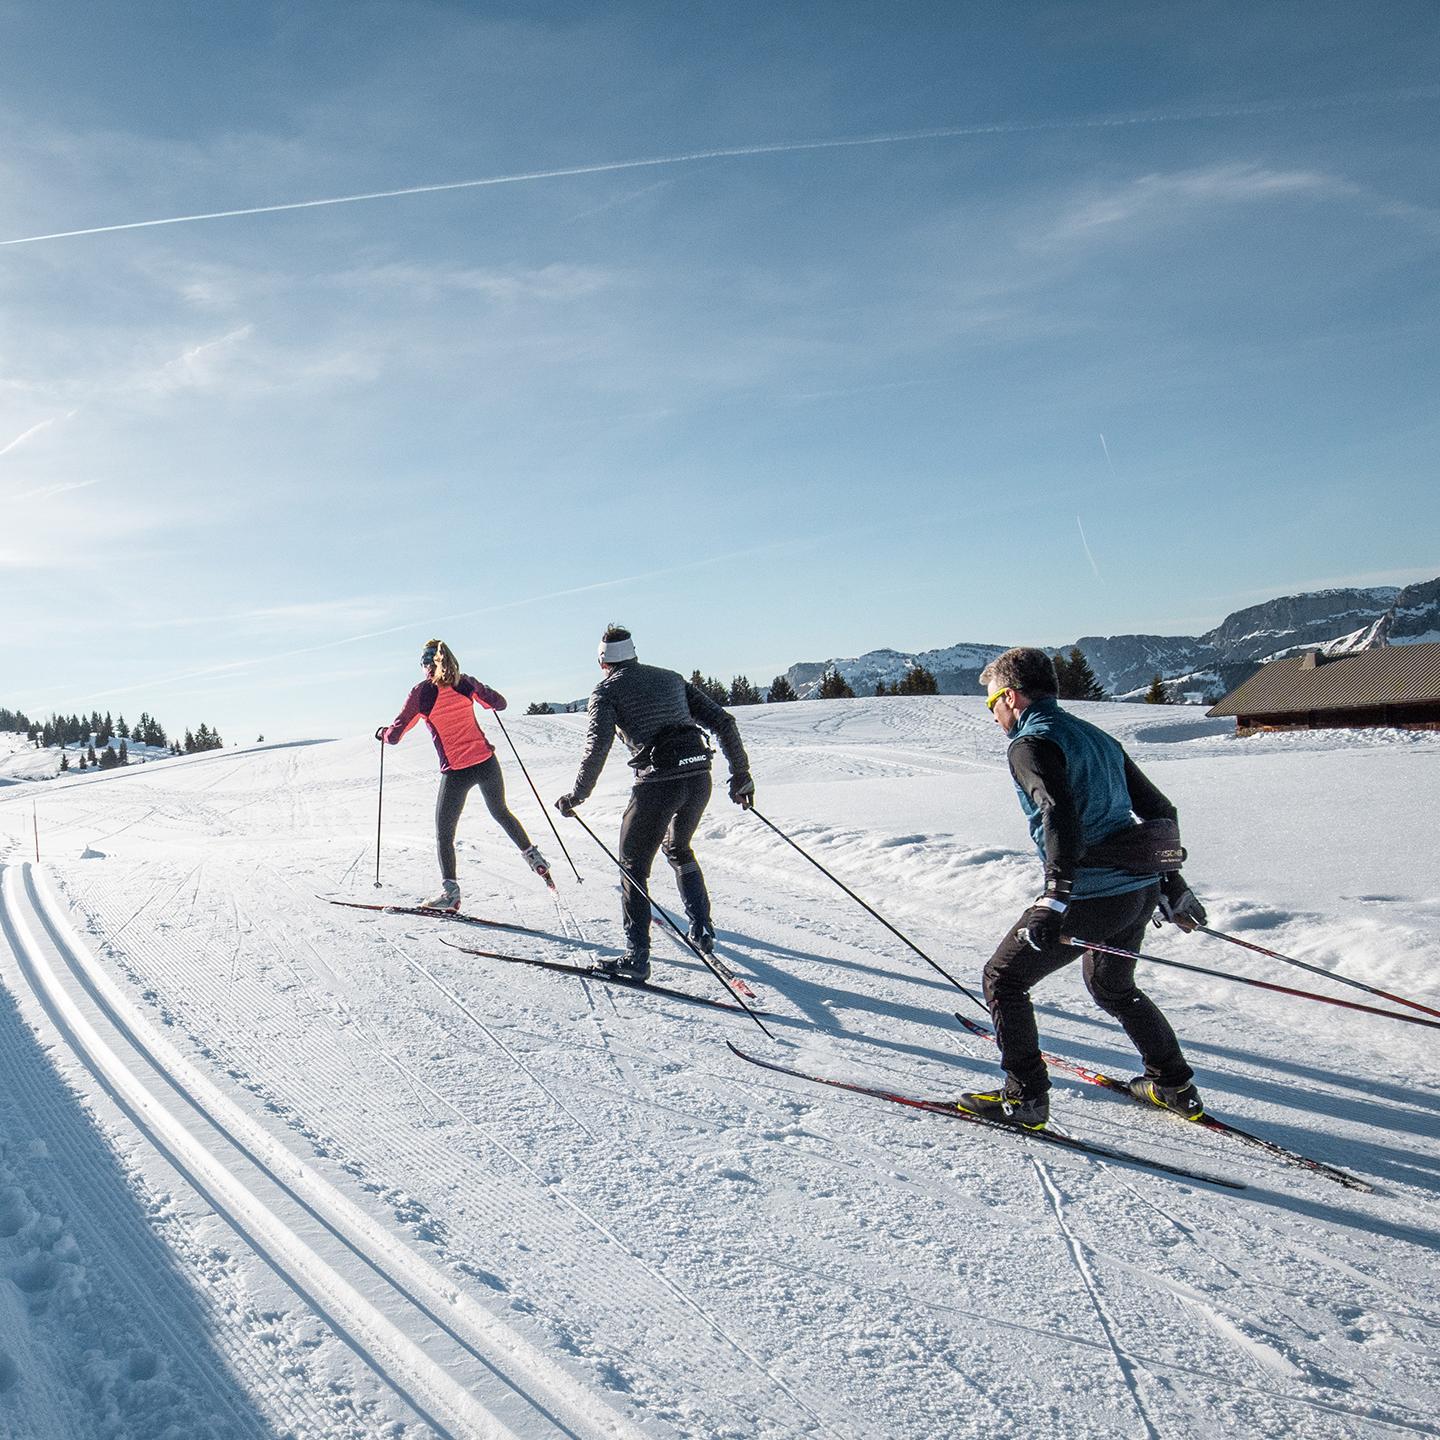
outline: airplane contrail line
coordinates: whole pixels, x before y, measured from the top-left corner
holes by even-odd
[[[994,123],[891,132],[860,136],[703,149],[675,154],[520,172],[466,180],[404,187],[339,196],[229,209],[66,230],[0,240],[0,248],[148,228],[335,206],[369,201],[719,160],[951,139],[1089,129],[1093,130],[1235,118],[1370,103],[1440,98],[1440,86],[1426,86],[1375,95],[1354,95],[1303,101],[1269,101],[1150,114]]]

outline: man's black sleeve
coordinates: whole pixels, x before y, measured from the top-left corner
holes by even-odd
[[[1081,853],[1081,830],[1079,814],[1070,785],[1064,753],[1054,742],[1038,737],[1026,737],[1012,743],[1007,754],[1012,777],[1038,809],[1041,818],[1046,880],[1073,882]]]
[[[1135,764],[1127,754],[1124,759],[1124,773],[1132,811],[1142,820],[1178,820],[1178,813],[1174,805]]]

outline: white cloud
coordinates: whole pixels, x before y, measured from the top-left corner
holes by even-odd
[[[1256,164],[1232,164],[1184,172],[1144,175],[1103,193],[1092,193],[1068,204],[1042,237],[1041,244],[1064,244],[1083,240],[1116,227],[1156,223],[1188,217],[1198,208],[1242,205],[1297,198],[1353,199],[1363,192],[1346,180],[1314,170],[1275,170]]]

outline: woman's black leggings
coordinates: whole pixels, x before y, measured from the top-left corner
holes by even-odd
[[[436,808],[437,849],[442,879],[453,880],[457,878],[455,839],[458,823],[470,789],[478,787],[491,815],[520,849],[529,849],[531,842],[523,825],[506,806],[503,774],[497,758],[493,755],[483,762],[464,769],[442,773]]]

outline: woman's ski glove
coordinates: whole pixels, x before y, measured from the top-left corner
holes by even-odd
[[[1157,926],[1163,921],[1174,923],[1182,932],[1189,933],[1208,924],[1208,916],[1204,906],[1197,898],[1180,872],[1176,871],[1163,875],[1161,883],[1161,894],[1158,904],[1155,922]]]
[[[747,773],[731,775],[729,782],[729,795],[732,801],[744,809],[752,809],[754,804],[755,786],[752,777]]]
[[[574,815],[578,803],[575,799],[573,794],[567,793],[558,798],[555,803],[555,807],[563,816],[570,817]]]

